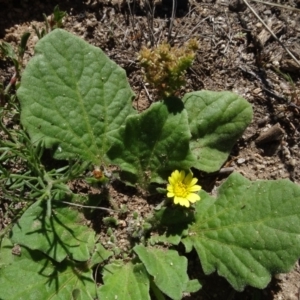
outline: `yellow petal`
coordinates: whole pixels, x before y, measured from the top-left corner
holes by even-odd
[[[200,200],[200,196],[194,193],[191,193],[187,195],[188,202],[189,200],[191,203],[195,203],[195,202]]]
[[[168,195],[166,196],[170,198],[176,196],[173,194],[175,193],[169,192],[166,194]]]
[[[183,182],[185,177],[185,171],[181,171],[180,174],[180,181]]]
[[[195,185],[198,181],[198,179],[196,178],[192,178],[191,183],[190,181],[189,186],[191,186]]]
[[[174,185],[167,185],[167,191],[172,192],[174,191],[173,186]]]
[[[191,183],[193,179],[193,175],[190,171],[186,176],[183,182],[184,184],[189,186]]]
[[[183,206],[188,207],[190,206],[190,204],[188,200],[184,198],[180,198],[179,203],[179,204]]]
[[[174,197],[174,203],[177,204],[179,203],[180,199],[179,197],[175,196]]]
[[[189,201],[185,198],[175,196],[174,199],[174,203],[177,204],[181,204],[179,205],[184,206],[189,207],[190,206]]]
[[[196,192],[200,190],[201,190],[201,186],[197,185],[195,185],[188,188],[189,193],[190,192]]]
[[[173,177],[175,176],[170,176],[169,178],[168,176],[169,183],[172,185],[174,185],[176,181],[177,180]]]
[[[178,170],[176,170],[172,172],[171,176],[177,179],[179,177],[180,173]]]

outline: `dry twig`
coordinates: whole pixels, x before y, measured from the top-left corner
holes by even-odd
[[[93,206],[89,206],[73,203],[65,201],[61,201],[62,203],[72,206],[74,206],[82,208],[94,209],[103,210],[111,212],[115,212],[117,210],[101,207]]]
[[[250,5],[247,0],[243,0],[243,1],[251,11],[263,25],[272,36],[284,49],[289,55],[299,66],[300,68],[300,63],[297,59],[291,52],[277,37],[273,32],[267,25],[260,17],[256,12]]]
[[[170,42],[172,30],[175,17],[177,6],[177,0],[173,0],[172,3],[172,13],[171,17],[170,24],[168,32],[168,42]]]
[[[282,6],[284,5],[274,3],[266,2],[258,0],[250,0],[252,1],[266,5],[273,6],[285,9],[294,11],[299,12],[300,12],[300,9],[294,8],[295,7],[286,6]]]

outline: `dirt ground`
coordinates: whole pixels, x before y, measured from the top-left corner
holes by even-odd
[[[249,1],[250,6],[275,34],[280,43],[272,36],[258,18],[242,0],[179,0],[172,16],[172,0],[155,0],[155,12],[147,6],[148,1],[128,0],[93,0],[84,2],[79,0],[43,1],[16,0],[12,1],[0,0],[0,39],[18,46],[21,36],[26,30],[31,33],[25,57],[25,64],[33,54],[33,48],[38,39],[33,30],[33,24],[38,28],[44,27],[42,14],[51,15],[56,4],[69,15],[64,19],[64,28],[103,50],[109,57],[126,70],[131,86],[136,94],[134,105],[140,112],[156,100],[156,93],[146,84],[141,70],[137,62],[137,54],[142,45],[152,46],[166,40],[172,44],[180,45],[191,38],[197,38],[200,45],[194,64],[187,74],[187,84],[180,92],[181,96],[187,92],[204,89],[217,91],[224,90],[233,91],[247,99],[254,109],[253,121],[235,146],[225,166],[226,170],[239,172],[250,180],[287,178],[296,183],[300,183],[299,121],[300,113],[300,65],[295,62],[286,51],[284,46],[300,61],[300,12],[275,6]],[[247,287],[243,293],[235,292],[225,280],[214,274],[204,278],[200,264],[195,253],[190,253],[189,274],[191,278],[198,278],[205,284],[200,291],[184,298],[188,300],[197,299],[256,299],[293,300],[300,299],[300,267],[297,263],[291,273],[275,275],[268,287],[262,291]],[[137,211],[141,218],[147,215],[155,203],[155,199],[146,199],[133,190],[116,182],[109,188],[113,199],[118,199],[117,205],[126,204],[129,211]],[[127,248],[126,239],[133,216],[129,212],[115,232],[121,248]],[[0,80],[6,87],[14,72],[12,64],[0,58]],[[226,173],[210,176],[210,191],[219,185],[222,180],[227,177]],[[271,0],[278,4],[300,9],[300,0]],[[87,187],[79,182],[72,182],[72,188],[77,192],[86,193]],[[0,212],[5,216],[4,199],[0,198]],[[0,215],[1,228],[5,227],[9,221]],[[202,174],[200,180],[204,181],[208,179]],[[103,244],[109,243],[103,235]],[[104,215],[99,215],[98,223]],[[98,230],[95,221],[93,226]]]

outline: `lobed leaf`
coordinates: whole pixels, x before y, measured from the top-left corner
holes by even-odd
[[[157,234],[159,233],[151,233],[151,237],[148,239],[148,243],[153,246],[153,245],[158,244],[162,244],[166,245],[168,244],[177,245],[179,244],[181,240],[181,236],[176,234],[172,235],[169,234],[165,232],[163,233]]]
[[[229,281],[236,290],[241,291],[246,284],[259,288],[263,288],[269,283],[272,273],[288,272],[299,257],[300,241],[300,187],[288,180],[264,181],[258,181],[252,182],[234,172],[219,189],[217,198],[213,198],[201,190],[201,201],[196,203],[195,223],[190,226],[188,238],[182,239],[188,251],[194,246],[200,258],[204,273],[209,274],[216,270]]]
[[[87,261],[90,257],[90,251],[94,244],[94,235],[93,231],[85,226],[81,225],[83,218],[76,210],[67,207],[52,206],[52,214],[50,218],[47,215],[46,201],[37,201],[27,209],[12,230],[12,240],[13,242],[27,247],[33,250],[40,250],[58,262],[60,262],[65,259],[67,255],[71,256],[74,260],[81,261]]]
[[[174,245],[178,245],[180,243],[182,236],[185,236],[188,228],[189,224],[194,221],[194,215],[193,211],[187,209],[187,210],[182,209],[182,207],[164,207],[159,210],[155,211],[153,217],[150,221],[150,223],[157,227],[158,233],[152,232],[148,242],[152,245],[158,243],[170,243]]]
[[[124,263],[119,261],[109,265],[106,265],[104,269],[103,276],[104,284],[98,289],[98,293],[99,299],[117,299],[124,300],[141,299],[145,300],[150,299],[149,292],[149,280],[147,272],[142,264]]]
[[[139,258],[143,263],[149,274],[153,277],[153,281],[161,291],[173,299],[182,299],[182,295],[186,288],[189,281],[187,274],[187,260],[184,256],[179,256],[178,252],[173,250],[152,248],[150,247],[145,247],[141,245],[134,246],[134,250],[137,254]]]
[[[15,255],[12,255],[12,251],[13,245],[10,239],[3,237],[4,238],[0,239],[0,269],[7,266],[14,262]]]
[[[92,270],[86,270],[84,266],[70,261],[65,261],[60,264],[56,264],[39,251],[32,251],[22,248],[20,256],[12,255],[14,258],[12,263],[4,268],[0,269],[0,294],[1,299],[9,300],[13,300],[17,299],[21,300],[60,299],[75,299],[82,300],[95,299],[96,293],[95,284],[92,277]]]
[[[176,98],[169,98],[163,102],[153,103],[150,108],[138,115],[128,117],[124,126],[120,129],[120,133],[118,139],[109,151],[108,156],[114,163],[119,165],[124,173],[122,178],[133,184],[137,183],[143,187],[147,187],[152,182],[163,182],[162,177],[176,169],[188,169],[194,164],[194,158],[191,153],[189,147],[190,134],[187,116],[181,101]]]
[[[17,94],[21,104],[21,122],[29,133],[33,143],[44,140],[47,147],[53,147],[56,158],[64,159],[78,156],[83,159],[97,164],[101,163],[114,138],[117,131],[128,115],[133,113],[132,102],[133,94],[126,77],[125,71],[107,57],[100,49],[90,45],[81,39],[61,29],[56,29],[41,39],[35,47],[35,55],[29,62],[22,76],[20,87]]]
[[[194,280],[190,280],[187,284],[186,291],[184,291],[188,293],[192,293],[196,292],[202,288],[202,284],[196,279],[192,279]]]
[[[231,92],[216,92],[203,90],[195,92],[188,93],[183,97],[183,101],[188,114],[191,133],[192,135],[190,147],[192,152],[196,158],[194,167],[205,172],[213,172],[218,171],[228,157],[233,146],[249,124],[252,118],[252,109],[250,104],[243,98]]]
[[[105,249],[100,243],[97,243],[94,251],[93,252],[92,256],[90,260],[90,265],[93,266],[97,264],[101,264],[102,262],[106,260],[113,255],[113,252]]]

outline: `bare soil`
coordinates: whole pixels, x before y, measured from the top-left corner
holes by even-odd
[[[296,183],[300,183],[299,121],[300,111],[300,67],[283,48],[282,44],[291,51],[296,58],[300,61],[300,12],[255,2],[249,2],[253,9],[275,34],[281,44],[271,35],[262,23],[241,0],[202,0],[182,0],[178,2],[174,18],[172,18],[172,0],[156,0],[154,13],[147,5],[148,1],[96,0],[92,1],[31,1],[21,0],[10,1],[0,0],[0,41],[6,41],[17,47],[23,33],[28,30],[31,34],[23,65],[32,57],[34,46],[38,40],[32,26],[39,28],[45,27],[42,14],[51,15],[56,4],[69,15],[64,19],[64,28],[95,46],[100,47],[109,57],[126,70],[131,86],[136,94],[134,105],[141,112],[157,99],[155,92],[145,83],[143,74],[137,62],[137,54],[142,45],[152,46],[167,40],[173,45],[180,45],[190,38],[197,38],[200,45],[194,64],[188,71],[186,86],[180,90],[180,96],[191,91],[204,89],[217,91],[224,90],[232,91],[242,96],[250,102],[254,111],[253,121],[233,149],[231,155],[224,166],[225,170],[239,172],[250,180],[287,178]],[[205,284],[196,294],[188,295],[183,299],[256,299],[295,300],[300,298],[300,267],[298,262],[289,274],[277,274],[266,289],[258,290],[248,287],[241,293],[235,292],[225,279],[219,277],[215,274],[204,276],[196,254],[192,252],[189,256],[189,274],[191,278],[197,278]],[[116,205],[126,204],[129,210],[114,232],[120,248],[130,247],[127,242],[134,211],[143,219],[160,199],[148,198],[116,181],[110,188],[113,201],[117,201]],[[200,182],[209,192],[219,185],[227,175],[217,173],[207,179],[206,174],[201,174]],[[14,72],[13,65],[1,57],[0,62],[0,82],[7,86]],[[5,216],[6,205],[5,199],[0,199],[0,228],[5,227],[11,220]],[[72,188],[80,194],[92,191],[81,182],[71,182]],[[300,0],[277,0],[275,3],[300,9]],[[106,232],[99,224],[104,214],[100,214],[91,222],[97,232]],[[109,244],[109,238],[103,233],[101,237],[104,246]]]

